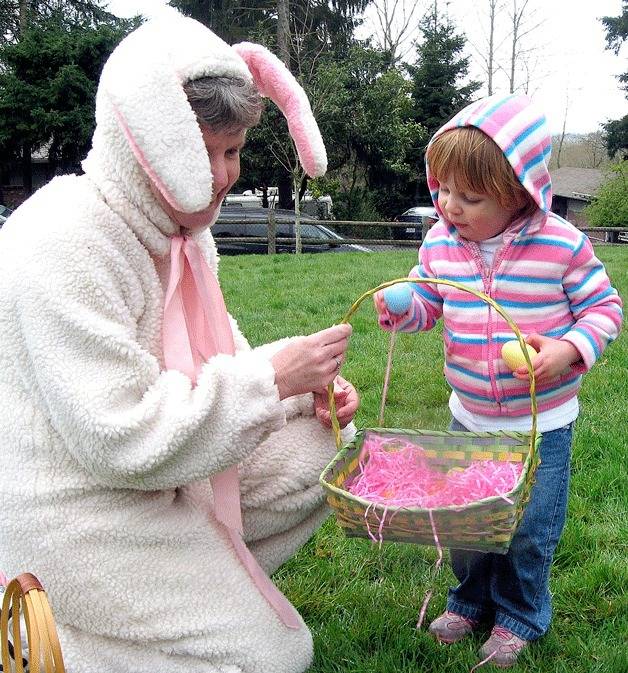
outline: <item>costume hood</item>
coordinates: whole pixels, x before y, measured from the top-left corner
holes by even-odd
[[[530,99],[522,95],[493,95],[468,105],[437,131],[430,142],[448,130],[464,126],[473,126],[484,132],[500,147],[522,185],[532,197],[542,212],[546,213],[550,211],[552,198],[551,181],[548,166],[551,150],[551,139],[544,114]],[[439,215],[444,217],[438,206],[439,182],[430,174],[429,165],[426,165],[428,184],[434,204]]]
[[[177,210],[190,213],[204,210],[212,201],[212,171],[200,128],[183,90],[185,82],[205,76],[238,76],[255,83],[261,95],[269,97],[277,104],[285,115],[303,167],[310,176],[323,175],[326,169],[326,154],[322,139],[304,91],[280,60],[261,45],[242,43],[231,47],[200,23],[168,8],[123,39],[106,62],[100,79],[96,101],[96,127],[92,150],[84,165],[86,172],[98,173],[124,186],[137,205],[146,197],[136,184],[142,173],[148,176],[169,204]]]

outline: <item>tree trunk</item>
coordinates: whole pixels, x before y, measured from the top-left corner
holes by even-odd
[[[26,143],[22,143],[22,156],[21,160],[24,195],[27,197],[31,195],[33,190],[32,175],[31,148],[30,144]]]
[[[294,204],[295,220],[295,254],[302,254],[301,228],[300,211],[300,205],[299,190],[301,179],[300,181],[299,169],[295,168],[293,172],[293,189],[295,196]]]
[[[21,38],[28,25],[28,0],[19,0],[19,37]]]
[[[277,12],[278,16],[277,29],[277,36],[279,56],[283,63],[290,69],[290,49],[289,51],[290,39],[289,10],[289,0],[277,0]]]
[[[560,168],[561,164],[561,156],[566,130],[566,123],[568,114],[569,104],[569,97],[567,94],[567,99],[566,101],[561,134],[559,142],[556,160],[557,168]]]
[[[274,209],[268,209],[268,254],[271,255],[276,254],[276,215]]]
[[[291,209],[292,205],[292,186],[290,176],[284,173],[278,178],[278,205],[277,207],[285,209]]]
[[[495,26],[496,4],[497,0],[490,0],[490,12],[489,19],[490,17],[489,36],[489,52],[487,62],[487,76],[488,94],[489,96],[493,94],[493,82],[494,60],[494,36]]]
[[[509,83],[509,93],[514,93],[515,72],[517,53],[518,27],[518,21],[516,11],[516,2],[514,3],[513,24],[511,51]]]

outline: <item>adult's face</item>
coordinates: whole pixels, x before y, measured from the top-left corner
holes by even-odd
[[[183,228],[190,230],[198,229],[213,224],[218,214],[220,207],[225,196],[238,179],[240,174],[240,153],[245,143],[246,129],[231,133],[222,132],[218,133],[212,132],[207,128],[203,128],[202,133],[210,161],[213,178],[213,199],[206,209],[193,213],[184,213],[173,208],[163,197],[153,185],[152,188],[164,210],[172,219]]]

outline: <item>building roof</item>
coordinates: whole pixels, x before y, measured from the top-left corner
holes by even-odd
[[[590,168],[562,167],[550,171],[552,183],[552,190],[554,195],[589,202],[604,181],[604,174],[600,169]]]

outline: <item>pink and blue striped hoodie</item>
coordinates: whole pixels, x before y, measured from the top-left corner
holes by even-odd
[[[504,233],[504,245],[496,254],[491,268],[487,268],[477,244],[461,237],[438,208],[439,183],[427,169],[428,185],[441,220],[431,228],[420,250],[419,263],[411,272],[411,276],[447,279],[461,282],[492,297],[508,312],[525,336],[533,332],[570,341],[581,354],[583,359],[558,379],[536,388],[539,412],[555,408],[577,395],[583,373],[591,367],[609,343],[618,336],[622,319],[622,304],[587,236],[572,225],[550,211],[552,195],[548,166],[551,144],[544,116],[524,95],[487,97],[466,107],[436,133],[434,137],[459,126],[475,126],[492,138],[504,153],[520,181],[539,206],[535,215],[514,221]],[[467,411],[488,416],[521,416],[530,414],[529,384],[515,379],[500,355],[503,343],[514,338],[512,330],[496,311],[473,295],[447,285],[414,284],[414,318],[403,331],[428,330],[442,315],[444,322],[445,376]]]

